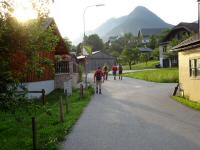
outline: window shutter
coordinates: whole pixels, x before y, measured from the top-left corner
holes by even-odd
[[[189,68],[190,78],[192,75],[192,71],[191,60],[189,60]]]
[[[195,73],[195,78],[197,75],[197,59],[194,59],[194,63]]]

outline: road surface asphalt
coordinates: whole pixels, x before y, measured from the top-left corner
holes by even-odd
[[[176,84],[165,84],[149,82],[128,78],[124,78],[122,81],[118,80],[114,81],[110,76],[108,81],[103,84],[102,95],[95,95],[92,100],[71,132],[61,144],[61,149],[66,150],[200,150],[200,112],[188,108],[170,98]]]

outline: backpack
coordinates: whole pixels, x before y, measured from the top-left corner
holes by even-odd
[[[96,74],[96,80],[100,81],[102,77],[101,76],[101,71],[97,71]]]
[[[119,71],[122,71],[123,70],[122,66],[119,66]]]

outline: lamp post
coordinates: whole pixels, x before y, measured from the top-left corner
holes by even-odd
[[[85,40],[86,36],[85,31],[86,24],[85,23],[85,15],[88,8],[93,7],[97,7],[106,6],[103,4],[98,4],[94,5],[90,5],[86,7],[85,8],[83,14],[83,21],[84,31],[83,38],[83,42],[82,55],[83,53],[84,46],[85,44]],[[85,56],[85,86],[87,89],[87,70],[86,57],[88,56]]]

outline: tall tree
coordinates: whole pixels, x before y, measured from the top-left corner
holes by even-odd
[[[89,36],[85,39],[85,41],[86,39],[85,44],[88,45],[92,46],[92,50],[95,51],[103,50],[104,46],[103,41],[97,34],[93,34]]]
[[[153,59],[158,60],[159,60],[159,48],[155,48],[152,52],[152,55]]]
[[[149,59],[149,55],[146,53],[142,53],[140,56],[140,61],[145,62],[147,65],[147,63]]]
[[[64,41],[66,46],[71,52],[72,46],[72,42],[66,37],[65,36]]]
[[[158,47],[159,43],[158,42],[158,38],[157,37],[153,35],[153,36],[150,37],[150,41],[148,45],[148,47],[152,48],[150,49],[156,49],[154,48]]]
[[[128,63],[130,70],[132,69],[132,63],[137,61],[139,57],[140,52],[139,51],[137,48],[131,48],[133,49],[125,48],[123,51],[121,57],[123,61],[124,59],[124,62]]]
[[[53,50],[56,45],[58,41],[58,37],[53,33],[55,33],[54,26],[44,29],[43,22],[46,18],[37,19],[23,23],[18,22],[18,20],[11,15],[14,9],[13,5],[12,0],[6,0],[0,2],[0,65],[0,71],[1,69],[0,76],[1,80],[0,85],[0,106],[5,106],[5,109],[11,103],[8,103],[18,96],[13,96],[12,90],[14,90],[16,84],[20,82],[23,77],[29,72],[33,72],[37,74],[38,76],[42,74],[44,70],[44,66],[49,65],[53,64],[48,59],[44,57],[40,57],[38,53],[44,51],[49,52]],[[13,69],[11,68],[12,60],[12,55],[18,52],[22,52],[27,58],[27,62],[23,68],[24,72],[13,73]]]

